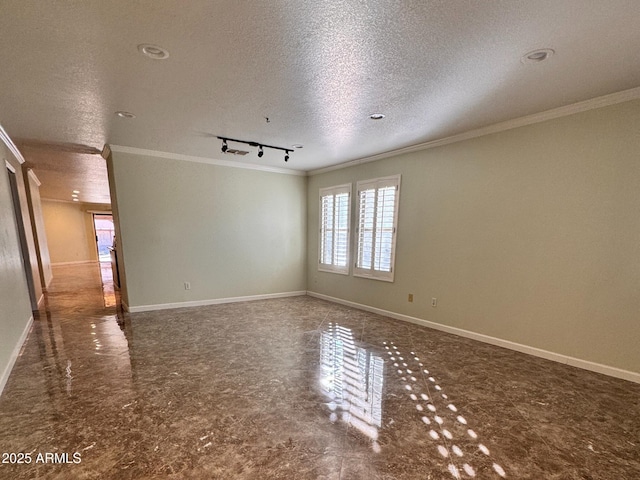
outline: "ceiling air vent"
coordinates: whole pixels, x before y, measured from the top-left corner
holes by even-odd
[[[243,156],[249,153],[248,151],[239,150],[230,148],[228,148],[225,153],[227,154],[231,154]]]

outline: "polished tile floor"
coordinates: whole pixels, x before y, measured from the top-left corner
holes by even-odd
[[[308,297],[300,297],[133,314],[119,312],[107,266],[104,287],[96,265],[56,267],[46,306],[37,317],[0,401],[0,452],[29,454],[30,464],[0,463],[1,479],[130,479],[153,478],[201,479],[592,479],[640,479],[640,385],[600,375]],[[10,463],[19,457],[4,456]]]

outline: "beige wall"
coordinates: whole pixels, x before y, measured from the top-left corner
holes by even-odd
[[[20,168],[19,164],[11,152],[0,141],[0,157],[2,164],[2,172],[0,176],[0,393],[4,386],[21,345],[21,340],[31,317],[31,307],[25,272],[20,250],[19,240],[10,187],[5,161],[9,162],[18,172]]]
[[[130,307],[279,293],[305,290],[306,206],[306,177],[113,152],[111,170],[113,188],[119,220],[119,254],[125,265],[126,291]],[[191,282],[191,290],[184,290],[184,281]]]
[[[504,132],[309,177],[308,202],[308,289],[319,293],[597,363],[640,373],[640,146],[640,101],[632,101]],[[318,272],[317,266],[318,210],[318,188],[399,173],[402,177],[397,244],[395,283]],[[438,297],[438,307],[430,307],[431,297]],[[414,293],[414,303],[407,303],[407,293]]]
[[[93,222],[93,218],[89,210],[104,211],[110,211],[110,205],[89,205],[82,203],[52,201],[42,200],[43,215],[51,261],[53,264],[60,263],[98,261]]]

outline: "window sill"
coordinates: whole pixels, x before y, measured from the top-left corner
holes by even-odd
[[[348,269],[344,270],[340,269],[334,269],[327,267],[323,267],[319,266],[317,271],[328,273],[338,274],[347,276],[349,275],[349,271]]]
[[[353,276],[356,277],[364,278],[392,283],[394,282],[394,277],[393,273],[386,274],[387,272],[384,273],[387,275],[372,274],[366,273],[361,273],[354,271]]]

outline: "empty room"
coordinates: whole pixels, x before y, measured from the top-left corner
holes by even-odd
[[[637,1],[269,1],[1,1],[0,8],[0,152],[5,165],[0,190],[0,479],[512,479],[603,480],[640,478],[640,5]]]

